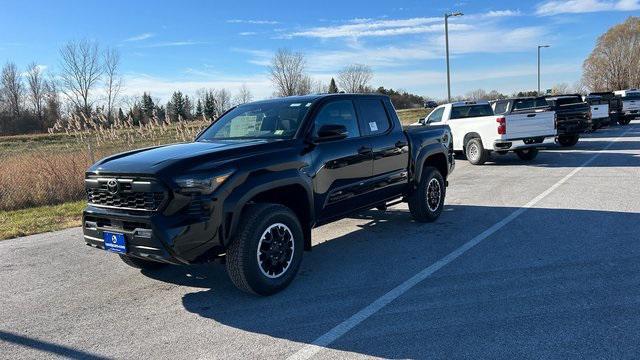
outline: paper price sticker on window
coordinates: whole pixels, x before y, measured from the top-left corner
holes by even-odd
[[[377,131],[378,131],[377,123],[375,122],[369,122],[370,131],[374,132]]]

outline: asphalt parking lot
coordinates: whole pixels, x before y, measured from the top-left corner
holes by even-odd
[[[2,358],[33,358],[65,356],[72,358],[352,358],[369,357],[398,358],[637,358],[640,348],[640,120],[628,126],[607,128],[585,137],[574,149],[545,149],[533,163],[522,163],[515,155],[497,156],[485,166],[473,166],[459,158],[448,189],[445,211],[436,224],[413,224],[404,203],[384,212],[373,210],[314,230],[314,251],[306,253],[301,272],[289,288],[271,297],[261,298],[240,293],[229,281],[222,265],[166,268],[157,272],[141,272],[122,263],[117,256],[85,246],[79,228],[0,242],[0,353]]]

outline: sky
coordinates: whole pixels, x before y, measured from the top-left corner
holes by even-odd
[[[65,42],[87,39],[118,50],[121,56],[121,70],[125,82],[124,95],[136,96],[145,91],[164,102],[175,89],[194,95],[201,88],[226,88],[234,92],[245,83],[257,99],[270,97],[274,91],[268,75],[268,64],[276,49],[285,48],[305,54],[309,73],[314,79],[327,82],[346,65],[358,63],[370,66],[375,73],[371,85],[405,90],[434,99],[446,98],[446,75],[443,13],[460,10],[464,16],[449,19],[452,94],[461,95],[478,88],[508,93],[537,88],[537,44],[547,44],[552,47],[542,50],[542,88],[549,88],[558,82],[573,85],[580,79],[582,63],[594,47],[598,37],[610,27],[640,13],[640,0],[505,1],[420,1],[416,0],[318,1],[146,1],[94,0],[72,1],[0,0],[3,17],[0,23],[0,64],[12,60],[22,69],[34,61],[53,74],[60,68],[59,49]]]

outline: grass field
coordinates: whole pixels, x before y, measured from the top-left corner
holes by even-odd
[[[416,122],[420,119],[426,117],[430,113],[432,109],[416,108],[417,109],[412,109],[398,110],[397,112],[402,124],[404,125],[408,125]]]
[[[81,220],[81,213],[86,203],[83,201],[77,201],[51,206],[44,206],[12,211],[0,211],[0,240],[40,233],[61,230],[66,228],[80,226]]]

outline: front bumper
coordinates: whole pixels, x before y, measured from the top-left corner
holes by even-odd
[[[127,256],[131,256],[161,262],[175,264],[187,264],[197,262],[204,256],[222,251],[219,237],[220,221],[215,221],[221,217],[214,216],[213,211],[207,216],[200,216],[196,217],[183,213],[167,216],[160,213],[135,213],[97,207],[89,205],[83,212],[83,234],[86,244],[101,249],[105,249],[103,235],[105,231],[124,234],[127,247]]]

